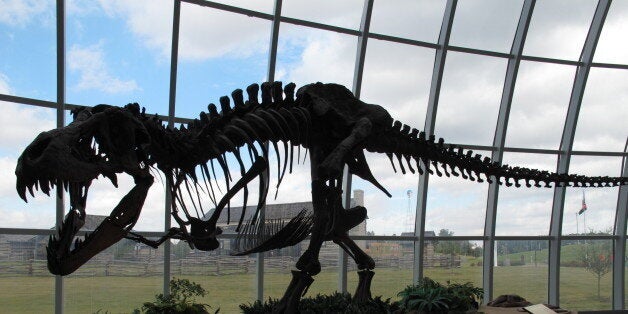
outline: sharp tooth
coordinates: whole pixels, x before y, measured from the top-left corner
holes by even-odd
[[[63,187],[66,192],[68,192],[69,186],[69,181],[64,181],[63,183]]]
[[[40,179],[39,184],[42,191],[43,192],[48,196],[50,196],[50,192],[49,183],[46,179]]]
[[[112,183],[117,189],[118,187],[117,175],[114,173],[110,173],[112,174],[104,174]]]
[[[27,202],[26,193],[26,186],[24,183],[22,178],[18,177],[16,184],[16,188],[19,196],[26,202]]]

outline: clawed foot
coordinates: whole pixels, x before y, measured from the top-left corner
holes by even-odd
[[[306,272],[302,271],[296,271],[292,270],[292,279],[284,295],[280,301],[273,310],[272,314],[287,314],[298,313],[298,308],[301,297],[306,293],[309,287],[314,280],[311,275]]]
[[[374,272],[368,269],[363,269],[365,270],[358,271],[359,281],[354,296],[354,300],[361,302],[365,302],[371,300],[372,298],[370,289],[373,276],[374,276]]]

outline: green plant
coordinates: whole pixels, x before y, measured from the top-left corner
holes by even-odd
[[[420,313],[432,313],[463,312],[478,308],[479,302],[483,296],[483,289],[474,286],[469,282],[462,284],[452,284],[448,282],[446,286],[426,277],[425,277],[415,285],[408,286],[397,295],[402,298],[398,303],[400,307],[404,312],[413,311],[417,311]]]
[[[167,296],[160,294],[156,295],[156,302],[145,302],[142,307],[142,311],[135,309],[133,313],[136,314],[142,313],[151,314],[201,314],[208,313],[209,305],[195,302],[195,297],[199,296],[202,297],[206,295],[206,291],[198,284],[185,279],[179,279],[173,278],[169,284],[171,293]],[[218,313],[219,309],[214,312],[214,313]]]
[[[255,302],[246,304],[240,304],[239,307],[243,313],[248,314],[260,314],[271,313],[274,307],[279,301],[278,299],[274,299],[269,297],[267,301],[263,302],[256,300]]]
[[[448,282],[447,290],[448,292],[448,297],[450,301],[449,308],[450,311],[465,311],[473,309],[477,309],[479,306],[479,301],[481,301],[483,297],[483,288],[475,287],[472,283],[468,282],[462,284],[454,283],[452,284]]]
[[[314,297],[303,298],[299,305],[299,313],[306,314],[324,313],[331,314],[372,314],[391,313],[396,307],[390,303],[390,299],[382,300],[382,297],[376,297],[371,300],[364,302],[358,302],[352,299],[351,295],[336,292],[331,295],[323,295],[319,294]],[[258,300],[253,303],[243,304],[239,306],[244,314],[257,314],[270,313],[280,300],[270,298],[263,303]]]
[[[579,257],[580,261],[584,266],[587,271],[593,273],[597,279],[597,296],[599,300],[601,298],[600,287],[602,277],[612,270],[613,256],[612,248],[610,242],[602,241],[592,241],[582,245],[580,248]]]

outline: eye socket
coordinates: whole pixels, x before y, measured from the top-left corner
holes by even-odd
[[[46,138],[39,140],[38,140],[29,146],[26,152],[26,157],[30,159],[34,159],[38,158],[42,155],[44,150],[47,148],[50,143],[52,139],[51,137],[46,137]]]

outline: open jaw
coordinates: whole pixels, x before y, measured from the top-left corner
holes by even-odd
[[[64,190],[69,194],[70,209],[58,231],[58,236],[51,236],[47,247],[48,267],[51,273],[58,275],[66,275],[73,272],[95,255],[124,238],[136,222],[153,179],[146,165],[138,161],[137,147],[141,141],[136,141],[134,123],[120,134],[110,133],[107,127],[112,117],[119,117],[121,112],[91,114],[64,127],[41,133],[24,151],[18,159],[16,170],[16,189],[21,198],[27,201],[26,191],[34,197],[36,189],[48,195],[55,187],[58,195],[62,195]],[[85,224],[87,197],[91,182],[101,175],[110,179],[113,185],[117,187],[116,173],[123,173],[133,175],[136,185],[120,201],[109,216],[90,234],[84,240],[74,239],[80,228]]]

